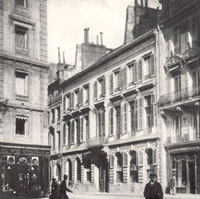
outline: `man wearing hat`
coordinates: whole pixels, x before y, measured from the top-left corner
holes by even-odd
[[[161,187],[160,183],[157,182],[157,175],[153,173],[151,174],[150,175],[150,182],[146,184],[144,192],[144,195],[145,199],[163,199],[163,195],[162,186]]]
[[[67,191],[72,193],[72,192],[67,186],[67,175],[62,176],[64,177],[64,179],[61,183],[60,188],[60,194],[59,199],[69,199],[69,198],[66,193]]]

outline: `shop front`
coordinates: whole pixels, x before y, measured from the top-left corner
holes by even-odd
[[[49,185],[49,161],[50,149],[49,147],[25,146],[12,146],[0,145],[0,167],[1,193],[6,193],[11,191],[15,191],[17,196],[26,197],[36,197],[43,196],[48,193]]]
[[[169,152],[170,164],[168,168],[169,175],[167,175],[171,177],[168,179],[169,183],[172,178],[175,182],[175,185],[176,193],[185,193],[196,194],[200,194],[200,155],[199,146],[195,146],[195,144],[192,146],[186,146],[188,147],[170,149]]]

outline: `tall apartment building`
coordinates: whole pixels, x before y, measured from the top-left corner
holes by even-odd
[[[0,92],[1,100],[7,100],[7,112],[0,112],[0,168],[1,192],[5,192],[11,189],[15,190],[19,196],[38,196],[48,191],[49,185],[49,164],[50,146],[48,146],[47,99],[48,73],[47,56],[47,4],[46,0],[0,0]]]
[[[157,68],[159,60],[157,56],[158,50],[158,34],[157,29],[151,29],[144,34],[112,51],[99,59],[83,68],[83,69],[68,79],[63,81],[57,80],[49,86],[49,106],[50,112],[49,137],[49,141],[52,146],[51,167],[51,176],[61,179],[62,174],[67,174],[71,185],[77,190],[82,191],[93,191],[129,193],[136,193],[141,192],[151,172],[157,173],[159,182],[161,180],[160,133],[157,127],[157,94],[158,72]],[[135,6],[146,13],[148,13],[148,4],[135,4]],[[131,38],[132,31],[126,25],[126,37]],[[105,46],[98,44],[96,48],[100,47],[101,49]],[[151,17],[146,14],[140,17]],[[89,47],[94,44],[86,43]]]
[[[185,193],[200,194],[200,61],[199,57],[200,53],[200,15],[199,11],[200,1],[196,0],[191,1],[185,0],[161,0],[163,10],[160,21],[160,35],[159,39],[160,49],[160,80],[159,84],[160,98],[159,102],[161,118],[160,124],[160,128],[162,131],[162,145],[163,169],[162,173],[163,183],[166,187],[173,176],[176,183],[176,193]]]

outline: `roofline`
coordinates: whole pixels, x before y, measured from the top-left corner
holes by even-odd
[[[101,58],[99,59],[94,63],[93,63],[85,69],[66,80],[61,83],[61,87],[65,87],[65,85],[71,82],[75,79],[86,74],[90,71],[94,69],[100,65],[103,64],[119,54],[120,54],[125,51],[136,45],[144,40],[145,40],[157,34],[157,29],[155,28],[142,35],[136,39],[130,42],[125,45],[122,45],[118,47],[113,51],[107,54]]]

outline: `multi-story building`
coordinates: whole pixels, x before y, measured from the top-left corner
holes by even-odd
[[[17,195],[26,196],[38,196],[48,191],[49,187],[49,164],[50,146],[48,146],[47,99],[48,73],[47,56],[47,4],[46,0],[36,0],[32,1],[28,0],[0,0],[0,92],[1,100],[6,100],[8,111],[0,113],[0,178],[2,191],[6,192],[11,189],[16,191]]]
[[[153,172],[157,173],[159,182],[161,181],[160,132],[157,127],[157,105],[158,61],[157,54],[158,50],[157,29],[153,29],[156,22],[152,23],[151,29],[146,31],[142,31],[143,35],[138,35],[138,31],[133,31],[134,26],[130,24],[134,17],[139,16],[137,10],[140,14],[142,26],[144,28],[144,22],[149,23],[150,19],[154,20],[155,16],[156,10],[148,7],[148,0],[146,4],[140,4],[136,2],[135,7],[128,6],[127,13],[125,44],[105,55],[96,61],[83,67],[81,71],[66,80],[62,81],[57,80],[49,86],[50,112],[50,119],[49,136],[52,147],[51,166],[51,175],[60,179],[62,174],[68,174],[70,183],[74,185],[74,189],[81,191],[103,191],[127,193],[137,193],[141,191],[148,180],[149,173]],[[92,46],[94,53],[106,48],[102,44],[98,45],[87,43],[88,50]],[[137,30],[140,30],[140,17],[137,20]],[[132,38],[130,41],[126,38]]]
[[[159,38],[160,50],[160,80],[159,84],[160,98],[159,102],[161,118],[160,123],[160,128],[162,131],[162,156],[163,169],[162,173],[163,183],[166,187],[167,184],[173,177],[175,180],[176,193],[185,193],[200,194],[200,109],[200,61],[199,57],[200,53],[200,15],[199,11],[200,1],[198,0],[189,1],[185,0],[161,0],[163,10],[160,19],[160,34]]]

